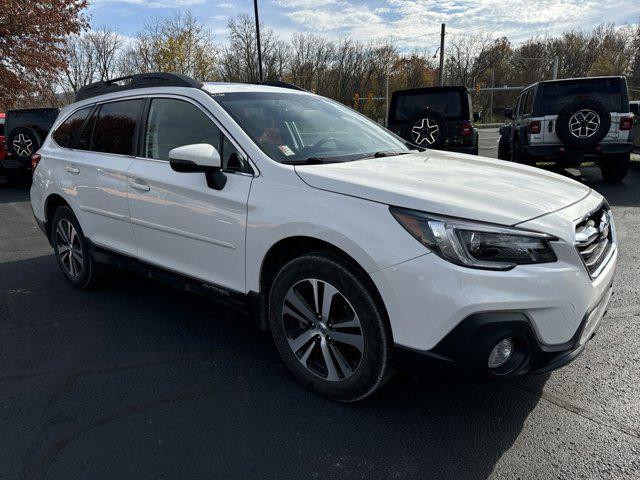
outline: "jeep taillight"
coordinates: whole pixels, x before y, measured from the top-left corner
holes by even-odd
[[[531,121],[528,126],[528,129],[529,133],[534,134],[539,134],[541,131],[541,122],[539,121]]]
[[[461,135],[464,136],[471,136],[473,132],[473,130],[471,125],[472,124],[468,122],[461,124]]]
[[[41,155],[36,153],[31,156],[31,162],[32,170],[36,170],[35,169],[41,159]]]
[[[633,117],[631,116],[620,117],[619,128],[621,130],[631,130],[633,127]]]

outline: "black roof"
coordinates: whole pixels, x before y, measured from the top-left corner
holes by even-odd
[[[421,94],[425,94],[441,92],[453,92],[468,93],[469,91],[466,86],[445,86],[423,87],[404,89],[394,91],[391,95],[404,95]]]
[[[574,81],[583,81],[603,79],[620,79],[626,81],[626,77],[622,76],[596,76],[594,77],[578,77],[558,79],[542,80],[529,85],[522,88],[525,90],[540,84],[546,84],[567,82]]]

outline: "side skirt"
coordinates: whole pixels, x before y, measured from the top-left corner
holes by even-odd
[[[213,300],[242,310],[256,318],[254,314],[258,312],[258,294],[251,292],[247,294],[233,290],[197,279],[156,266],[135,258],[115,252],[106,248],[96,245],[88,239],[86,241],[90,252],[96,262],[109,265],[133,272],[143,277],[160,281],[177,288],[204,296]],[[258,319],[259,327],[262,322]]]

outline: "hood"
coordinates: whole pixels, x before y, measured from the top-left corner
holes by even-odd
[[[304,182],[312,187],[392,205],[438,214],[507,225],[513,225],[563,208],[581,200],[590,193],[590,188],[560,175],[536,168],[504,161],[450,152],[436,151],[427,151],[402,155],[340,163],[296,166],[295,170]]]

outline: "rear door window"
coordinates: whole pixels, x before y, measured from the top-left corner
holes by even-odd
[[[623,91],[622,80],[615,78],[611,79],[595,79],[571,81],[562,81],[555,83],[544,84],[543,89],[542,100],[540,109],[542,115],[555,115],[562,108],[572,101],[586,99],[595,100],[603,104],[609,112],[623,112],[627,110],[623,105]]]
[[[68,117],[56,130],[53,134],[53,138],[60,147],[71,148],[76,137],[89,113],[93,107],[91,106],[78,110]]]
[[[98,152],[125,155],[134,155],[134,139],[142,105],[142,99],[136,99],[107,103],[102,105],[98,114],[95,125],[91,150]]]

